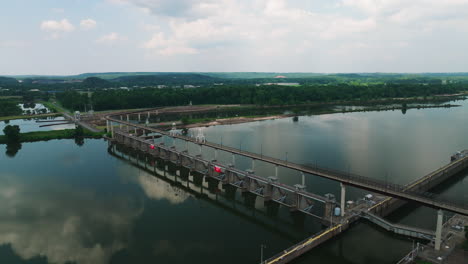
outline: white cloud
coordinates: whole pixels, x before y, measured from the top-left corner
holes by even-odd
[[[48,38],[51,39],[56,39],[61,38],[62,34],[71,32],[75,30],[75,28],[67,19],[63,19],[59,21],[57,20],[51,20],[43,21],[40,26],[41,29],[49,34]]]
[[[117,33],[113,32],[106,35],[104,35],[98,39],[97,40],[98,43],[114,43],[127,40],[128,38]]]
[[[196,54],[199,52],[194,48],[189,47],[188,44],[181,40],[174,38],[167,39],[162,32],[157,34],[153,35],[151,39],[143,44],[143,48],[154,50],[157,54],[164,55],[171,55],[192,54]]]
[[[80,21],[80,25],[81,29],[85,30],[89,30],[95,28],[97,24],[97,22],[95,20],[91,19],[85,19]]]
[[[40,256],[46,257],[49,262],[61,264],[65,263],[104,264],[109,262],[112,256],[126,245],[133,221],[141,215],[143,208],[139,207],[134,207],[135,201],[130,198],[124,197],[105,199],[97,199],[95,193],[65,186],[60,186],[61,191],[57,191],[58,186],[26,184],[13,175],[3,175],[0,179],[0,197],[2,201],[0,205],[0,245],[10,245],[16,254],[25,260]],[[109,237],[110,243],[103,241],[100,232],[105,232]],[[19,221],[18,215],[28,215]]]
[[[139,42],[140,49],[128,50],[134,54],[133,58],[141,58],[143,62],[135,68],[147,62],[146,69],[153,70],[152,59],[163,60],[161,70],[190,70],[198,71],[221,70],[219,65],[224,61],[230,61],[229,66],[222,66],[222,70],[287,71],[347,71],[404,71],[411,68],[415,71],[448,70],[466,70],[466,56],[462,46],[468,44],[468,0],[336,0],[330,1],[288,0],[104,0],[110,5],[117,5],[107,10],[114,12],[117,8],[120,16],[128,12],[125,28],[121,31],[103,36],[96,41],[102,43],[116,43],[125,39],[124,34]],[[390,67],[379,53],[391,53],[394,59]],[[374,52],[365,52],[367,48],[361,48],[355,43],[365,43]],[[65,33],[48,29],[52,36]],[[184,55],[176,59],[169,56]],[[449,64],[449,58],[457,61]]]
[[[40,26],[41,29],[48,32],[70,32],[74,30],[76,28],[66,19],[62,19],[61,21],[55,20],[53,20],[43,21]]]

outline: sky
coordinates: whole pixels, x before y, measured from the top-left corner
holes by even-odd
[[[65,75],[92,72],[138,72],[312,72],[323,73],[348,72],[468,72],[468,0],[245,0],[16,0],[3,2],[0,8],[0,75],[19,75],[30,74]]]

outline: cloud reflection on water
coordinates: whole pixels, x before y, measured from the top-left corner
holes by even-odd
[[[102,264],[107,263],[113,254],[124,247],[129,239],[133,221],[141,214],[142,209],[137,207],[131,199],[123,197],[98,197],[98,193],[76,189],[71,186],[59,186],[52,184],[36,185],[21,181],[16,175],[1,175],[0,180],[0,197],[2,201],[0,205],[0,244],[10,244],[13,250],[17,255],[26,260],[38,256],[44,256],[52,263],[58,263],[75,262],[81,264]]]

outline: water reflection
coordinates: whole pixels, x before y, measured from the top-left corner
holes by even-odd
[[[6,144],[6,151],[5,153],[7,157],[12,158],[16,156],[19,151],[22,147],[22,144],[19,142],[10,142]]]
[[[86,140],[82,137],[75,137],[74,140],[76,145],[80,147],[84,145],[85,141]]]
[[[47,122],[45,123],[36,121],[51,121],[53,120],[58,122],[56,123],[63,123],[59,121],[67,122],[67,120],[63,117],[49,117],[45,118],[40,118],[18,119],[6,121],[0,121],[0,135],[3,135],[3,130],[8,124],[13,125],[17,125],[20,127],[21,133],[39,131],[61,130],[66,129],[71,129],[75,128],[75,124],[65,124],[41,127],[42,125],[49,124],[54,124],[51,122]]]
[[[103,197],[93,190],[77,188],[72,185],[51,181],[46,184],[37,182],[37,180],[29,180],[22,175],[2,172],[0,176],[0,245],[9,245],[14,253],[23,260],[36,259],[40,256],[45,257],[45,263],[66,263],[103,264],[108,263],[112,255],[127,245],[134,220],[142,213],[142,205],[129,196],[115,196]],[[4,259],[2,254],[0,260],[2,264]]]

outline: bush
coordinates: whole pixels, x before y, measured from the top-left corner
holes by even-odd
[[[20,129],[18,125],[7,125],[3,130],[4,134],[9,142],[18,142],[20,138]]]

